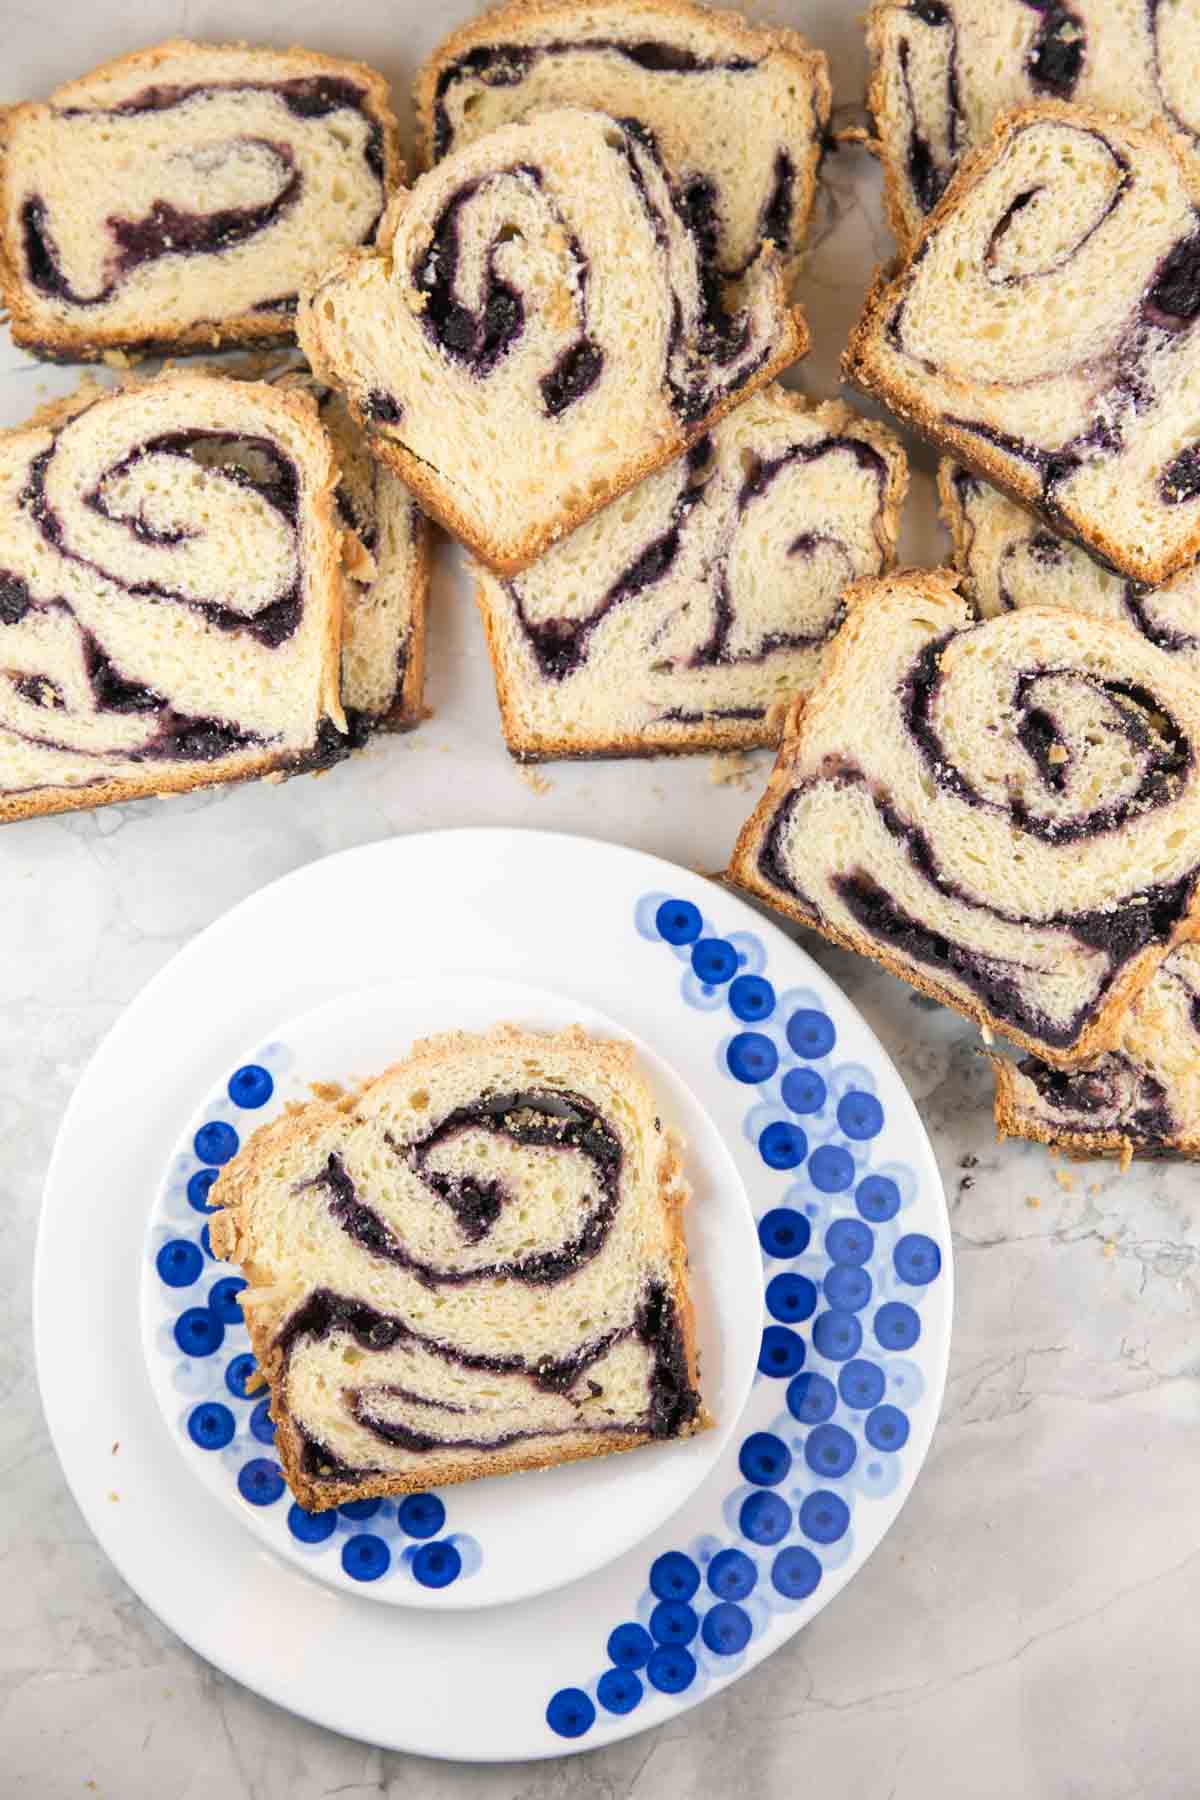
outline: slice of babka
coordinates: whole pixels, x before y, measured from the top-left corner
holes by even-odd
[[[767,792],[741,834],[730,869],[736,883],[831,939],[878,961],[922,990],[1057,1068],[1075,1067],[1119,1045],[1127,1012],[1169,950],[1200,927],[1200,689],[1187,665],[1125,625],[1056,608],[1026,608],[977,623],[948,571],[915,571],[860,584],[815,689],[794,715]]]
[[[890,568],[907,473],[905,454],[889,432],[836,402],[817,407],[774,383],[751,397],[687,452],[572,532],[523,573],[506,581],[480,569],[476,591],[491,648],[505,737],[513,754],[523,759],[704,750],[777,744],[789,699],[810,690],[843,612],[842,595],[849,582]]]
[[[544,0],[536,6],[517,0],[475,17],[441,43],[417,76],[415,95],[423,166],[536,109],[568,104],[595,108],[621,119],[636,119],[677,173],[691,214],[714,235],[716,268],[724,279],[743,274],[768,239],[777,246],[789,279],[799,267],[829,123],[831,95],[827,59],[792,30],[749,23],[742,14],[677,0]]]
[[[318,377],[344,390],[376,453],[412,488],[420,503],[493,569],[515,574],[567,531],[692,443],[730,406],[804,351],[808,339],[800,315],[786,305],[777,251],[768,244],[731,295],[715,276],[711,231],[694,219],[652,140],[635,123],[580,109],[557,109],[502,127],[448,156],[392,204],[374,248],[345,254],[305,290],[297,320],[300,341]]]
[[[1200,568],[1193,564],[1154,589],[1111,570],[1074,544],[1049,530],[1037,517],[952,460],[944,459],[938,475],[943,515],[953,538],[955,562],[967,593],[983,618],[1028,605],[1058,606],[1134,625],[1149,641],[1184,658],[1200,675]]]
[[[47,102],[19,104],[0,114],[0,284],[16,344],[64,362],[90,360],[116,349],[206,349],[290,339],[301,281],[337,249],[370,242],[389,196],[404,177],[385,79],[364,65],[299,49],[283,51],[175,40],[115,60],[56,90]]]
[[[114,394],[90,384],[0,438],[0,819],[12,819],[327,765],[348,748],[339,689],[343,532],[333,513],[339,471],[311,398],[267,384],[175,371]]]
[[[868,101],[884,172],[888,210],[899,244],[910,247],[965,154],[986,139],[996,118],[1009,109],[1052,98],[1148,120],[1156,115],[1193,139],[1200,138],[1200,113],[1193,74],[1200,41],[1200,19],[1190,4],[1111,0],[898,0],[874,0],[866,24],[872,69]]]
[[[1200,557],[1200,162],[1160,120],[1142,128],[1112,116],[1049,102],[1002,119],[987,147],[968,157],[930,219],[911,259],[894,278],[878,280],[846,353],[845,372],[965,464],[1135,580],[1157,585]]]
[[[399,478],[370,455],[363,434],[350,415],[345,399],[338,391],[318,386],[315,391],[320,419],[332,441],[341,474],[334,500],[342,520],[353,532],[354,553],[346,559],[341,666],[341,697],[353,732],[410,730],[426,714],[423,704],[426,616],[432,557],[432,528]]]
[[[1135,1155],[1200,1156],[1200,943],[1184,943],[1170,953],[1130,1008],[1117,1048],[1081,1070],[1056,1071],[1034,1057],[1017,1062],[994,1056],[996,1122],[1000,1133],[1039,1141],[1074,1155],[1111,1155],[1127,1160]]]
[[[240,1297],[258,1364],[269,1385],[278,1453],[293,1494],[309,1510],[564,1462],[690,1435],[709,1423],[700,1394],[681,1210],[687,1192],[675,1147],[628,1047],[574,1031],[544,1036],[501,1026],[485,1034],[450,1034],[417,1043],[408,1056],[340,1105],[314,1100],[260,1129],[224,1171],[211,1194],[213,1252],[240,1265],[249,1284]]]

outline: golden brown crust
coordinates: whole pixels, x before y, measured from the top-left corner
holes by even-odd
[[[827,130],[833,100],[827,57],[791,28],[753,24],[737,11],[713,9],[690,0],[634,0],[630,10],[724,33],[746,54],[761,58],[774,54],[794,61],[802,80],[813,87],[818,130]],[[444,38],[418,71],[412,86],[417,138],[416,157],[418,172],[432,167],[433,128],[437,81],[444,68],[475,46],[493,40],[498,31],[536,29],[541,22],[578,9],[576,0],[511,0],[472,19]],[[798,249],[806,230],[816,195],[818,157],[802,174],[803,186],[795,201]]]
[[[861,313],[842,358],[843,378],[883,402],[918,433],[1046,521],[1058,535],[1068,537],[1123,572],[1149,585],[1158,586],[1200,556],[1200,522],[1178,548],[1153,560],[1118,543],[1094,520],[1086,538],[1059,510],[1050,515],[1043,506],[1040,481],[984,439],[949,422],[912,387],[897,382],[874,358],[883,315],[900,299],[923,245],[955,208],[968,189],[1001,158],[1011,131],[1052,117],[1082,128],[1115,128],[1134,142],[1153,140],[1170,154],[1200,211],[1200,162],[1163,120],[1156,118],[1141,126],[1102,110],[1048,100],[1003,113],[996,121],[991,139],[965,155],[933,212],[928,215],[898,269],[877,268]]]
[[[1012,1137],[1040,1143],[1079,1159],[1119,1158],[1125,1166],[1134,1157],[1156,1158],[1173,1157],[1188,1159],[1200,1157],[1200,1136],[1184,1133],[1158,1144],[1117,1132],[1091,1133],[1070,1130],[1054,1131],[1047,1125],[1024,1114],[1016,1101],[1014,1065],[1004,1056],[989,1054],[995,1082],[994,1115],[998,1137]]]
[[[334,497],[340,473],[311,397],[297,389],[282,389],[270,383],[236,381],[238,399],[249,399],[286,416],[301,428],[311,459],[305,478],[310,503],[304,526],[310,600],[318,605],[325,596],[325,624],[319,697],[320,715],[344,732],[347,727],[340,696],[343,531],[336,518]],[[144,778],[126,776],[75,787],[49,785],[25,792],[0,795],[0,824],[160,795],[176,794],[263,777],[303,773],[326,762],[314,744],[312,752],[265,752],[259,757],[222,757],[201,768],[148,767]],[[0,434],[0,440],[62,425],[91,406],[129,393],[132,386],[185,392],[199,384],[227,383],[226,379],[206,371],[169,370],[155,377],[112,391],[86,377],[74,394],[44,405],[25,423]]]
[[[1120,1045],[1129,1007],[1152,978],[1159,965],[1177,944],[1200,936],[1200,888],[1191,909],[1164,943],[1150,945],[1129,960],[1115,979],[1091,1022],[1071,1046],[1057,1050],[989,1013],[974,997],[943,986],[934,975],[908,968],[865,934],[850,933],[814,916],[803,905],[768,882],[758,868],[758,853],[771,820],[790,789],[792,768],[800,753],[804,701],[795,703],[786,720],[784,740],[766,790],[738,836],[726,875],[732,884],[833,943],[875,961],[904,983],[975,1022],[985,1037],[999,1034],[1054,1068],[1071,1070]],[[827,652],[821,683],[838,681],[844,663],[854,658],[863,612],[885,582],[872,579],[854,584],[846,593],[848,616]],[[909,586],[918,598],[934,590],[957,599],[963,598],[956,571],[945,568],[935,570],[909,569],[884,579],[889,590]]]
[[[493,609],[487,603],[483,583],[476,582],[475,595],[494,672],[503,733],[511,755],[520,762],[666,756],[779,747],[789,702],[786,695],[773,700],[761,720],[713,720],[705,724],[676,727],[671,735],[613,734],[603,737],[561,739],[526,728],[512,686],[506,674],[502,652],[503,634]],[[902,506],[910,484],[907,458],[897,438],[885,425],[869,420],[839,400],[816,405],[799,392],[780,388],[774,397],[805,418],[819,420],[832,430],[845,429],[868,442],[883,459],[888,475],[876,533],[886,571],[893,567]]]
[[[285,345],[295,341],[294,326],[277,315],[253,311],[218,321],[203,321],[161,337],[149,321],[144,332],[131,335],[127,329],[89,329],[82,322],[51,328],[35,314],[22,276],[17,248],[0,227],[0,297],[9,314],[12,339],[20,347],[49,361],[96,362],[110,351],[181,353]],[[6,173],[8,141],[19,120],[73,100],[73,89],[96,78],[143,70],[149,78],[163,61],[192,52],[224,51],[274,61],[285,55],[298,74],[327,74],[350,78],[365,87],[367,115],[380,127],[383,147],[383,186],[385,197],[405,180],[398,121],[390,107],[390,86],[385,77],[365,63],[293,47],[283,53],[242,43],[198,44],[180,37],[99,64],[85,75],[54,90],[46,102],[25,102],[0,110],[0,221],[7,217]]]
[[[365,415],[356,395],[346,388],[324,351],[318,304],[325,287],[339,283],[356,263],[374,256],[387,261],[400,210],[389,210],[375,248],[347,251],[324,271],[318,286],[302,295],[296,318],[297,339],[318,378],[343,392],[352,418],[364,433],[372,454],[394,471],[419,501],[422,510],[467,547],[488,567],[503,577],[519,574],[556,542],[595,513],[684,452],[709,431],[711,427],[789,365],[807,354],[812,341],[800,307],[786,309],[784,341],[777,353],[732,394],[726,397],[693,426],[664,436],[653,450],[646,451],[621,479],[598,491],[593,487],[574,509],[567,508],[529,528],[516,548],[504,551],[479,531],[476,520],[456,504],[441,482],[430,477],[429,465],[388,434],[386,429]],[[773,247],[767,244],[761,254],[777,262]]]
[[[305,1294],[279,1288],[273,1271],[256,1261],[254,1239],[245,1204],[263,1170],[281,1151],[305,1142],[313,1144],[369,1091],[389,1079],[418,1055],[454,1062],[483,1043],[507,1051],[585,1050],[591,1063],[605,1069],[612,1080],[641,1085],[648,1104],[651,1096],[636,1068],[631,1045],[597,1039],[579,1025],[554,1034],[535,1034],[502,1024],[483,1034],[450,1032],[414,1042],[405,1061],[394,1064],[338,1102],[320,1099],[294,1107],[257,1130],[222,1172],[210,1195],[210,1240],[214,1257],[239,1264],[249,1286],[242,1294],[246,1325],[259,1369],[270,1390],[276,1450],[292,1494],[310,1511],[324,1510],[353,1500],[409,1493],[489,1476],[527,1471],[627,1450],[655,1441],[648,1432],[569,1433],[558,1446],[515,1446],[481,1454],[472,1462],[438,1462],[432,1452],[420,1471],[349,1481],[315,1480],[302,1470],[304,1443],[289,1414],[283,1393],[284,1355],[278,1344],[279,1330]],[[668,1133],[659,1156],[659,1194],[668,1229],[672,1295],[681,1332],[690,1384],[699,1393],[699,1365],[682,1214],[688,1195],[677,1143]],[[702,1402],[697,1417],[678,1433],[680,1439],[710,1427],[714,1421]]]

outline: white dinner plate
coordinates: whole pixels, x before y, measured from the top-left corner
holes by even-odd
[[[35,1343],[47,1421],[74,1494],[99,1541],[140,1597],[193,1648],[250,1688],[317,1722],[376,1744],[446,1757],[502,1760],[587,1748],[667,1720],[751,1668],[811,1619],[862,1566],[896,1518],[927,1451],[944,1388],[952,1305],[949,1229],[936,1165],[914,1107],[881,1047],[849,1002],[804,952],[732,894],[694,874],[630,849],[539,833],[471,830],[390,840],[317,862],[256,893],[196,938],[139,994],[96,1053],[66,1110],[47,1180],[35,1275]],[[181,1456],[147,1377],[138,1309],[147,1220],[182,1131],[253,1045],[266,1045],[280,1022],[405,974],[458,976],[468,969],[544,989],[586,1018],[591,1008],[637,1039],[694,1097],[729,1151],[756,1218],[762,1266],[747,1273],[743,1304],[761,1333],[757,1376],[741,1415],[711,1468],[682,1506],[604,1567],[557,1592],[472,1612],[392,1607],[317,1580],[271,1549]],[[536,1488],[540,1543],[601,1524],[615,1474],[594,1464],[594,1510],[582,1490],[561,1506],[554,1483]]]
[[[762,1269],[755,1223],[741,1179],[717,1128],[660,1055],[635,1044],[668,1124],[684,1138],[692,1202],[685,1212],[704,1392],[717,1427],[680,1444],[649,1446],[633,1458],[614,1457],[411,1496],[401,1503],[368,1498],[316,1515],[292,1504],[272,1452],[274,1434],[237,1299],[239,1272],[212,1260],[204,1214],[212,1181],[251,1131],[331,1081],[349,1089],[398,1060],[414,1039],[449,1029],[483,1031],[500,1021],[547,1032],[577,1024],[605,1037],[627,1036],[596,1009],[526,984],[471,974],[434,974],[370,987],[316,1008],[251,1043],[189,1121],[166,1166],[147,1227],[142,1266],[142,1326],[147,1368],[169,1431],[198,1477],[276,1552],[325,1582],[381,1601],[446,1610],[526,1599],[589,1573],[636,1544],[677,1511],[716,1466],[745,1406],[759,1352]]]

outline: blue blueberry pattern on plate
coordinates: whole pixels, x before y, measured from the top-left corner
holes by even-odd
[[[626,1618],[614,1620],[602,1650],[608,1661],[578,1685],[560,1687],[545,1705],[546,1725],[558,1738],[577,1739],[632,1712],[653,1693],[688,1701],[742,1667],[749,1648],[853,1556],[855,1509],[896,1492],[913,1410],[927,1388],[921,1361],[922,1299],[943,1272],[942,1248],[928,1233],[905,1229],[902,1215],[917,1199],[917,1174],[907,1163],[876,1158],[888,1124],[871,1069],[839,1058],[838,1031],[818,993],[800,988],[780,992],[769,976],[763,940],[746,930],[723,934],[688,900],[660,893],[641,896],[634,915],[638,934],[678,960],[680,999],[693,1011],[724,1015],[727,1027],[714,1046],[717,1067],[745,1096],[742,1130],[763,1171],[754,1191],[765,1276],[765,1317],[758,1372],[717,1530],[654,1557]]]
[[[277,1079],[291,1060],[285,1045],[265,1046],[257,1060],[234,1069],[191,1138],[191,1150],[174,1165],[150,1244],[151,1261],[170,1315],[156,1342],[181,1399],[176,1428],[187,1447],[214,1461],[242,1505],[269,1519],[277,1549],[288,1556],[321,1559],[323,1577],[355,1591],[385,1579],[407,1579],[431,1593],[470,1578],[482,1566],[483,1552],[473,1536],[446,1530],[447,1506],[436,1493],[412,1494],[397,1502],[372,1498],[313,1514],[292,1500],[273,1450],[275,1430],[243,1320],[239,1296],[246,1283],[213,1259],[208,1240],[209,1194],[217,1178],[276,1091]]]

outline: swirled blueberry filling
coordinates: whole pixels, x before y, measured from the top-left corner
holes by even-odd
[[[1023,0],[1041,15],[1041,22],[1027,58],[1026,68],[1035,90],[1062,100],[1070,100],[1083,70],[1087,49],[1086,29],[1080,16],[1057,0]]]
[[[530,1363],[516,1355],[469,1353],[414,1331],[401,1319],[326,1288],[314,1290],[287,1320],[275,1342],[286,1363],[301,1340],[347,1335],[368,1355],[408,1342],[438,1359],[478,1373],[526,1376],[533,1391],[567,1395],[591,1366],[623,1339],[634,1338],[653,1352],[646,1413],[637,1419],[578,1421],[568,1429],[605,1433],[641,1429],[654,1439],[674,1437],[699,1413],[699,1397],[689,1380],[686,1348],[674,1301],[662,1283],[647,1282],[631,1323],[580,1346],[567,1358]],[[351,1418],[381,1442],[421,1455],[443,1448],[483,1451],[495,1450],[532,1437],[560,1434],[534,1426],[476,1439],[459,1431],[442,1436],[427,1426],[418,1427],[378,1416],[378,1402],[390,1396],[417,1399],[422,1410],[461,1415],[467,1407],[419,1396],[393,1386],[373,1387],[365,1383],[346,1394]],[[304,1473],[328,1481],[362,1480],[379,1471],[340,1460],[299,1420]]]
[[[583,1098],[572,1094],[535,1090],[486,1098],[451,1112],[426,1138],[400,1146],[388,1139],[394,1154],[452,1211],[466,1243],[481,1243],[512,1198],[502,1181],[426,1168],[432,1152],[470,1127],[506,1137],[517,1145],[546,1146],[578,1153],[590,1163],[596,1192],[576,1232],[559,1245],[513,1259],[457,1268],[434,1265],[414,1255],[378,1213],[361,1199],[340,1155],[331,1154],[324,1169],[302,1185],[306,1188],[322,1187],[328,1192],[330,1215],[363,1249],[405,1268],[430,1287],[504,1278],[537,1285],[561,1282],[601,1250],[616,1214],[622,1151],[614,1131]]]
[[[654,40],[627,41],[613,38],[592,38],[532,44],[478,45],[439,72],[435,95],[433,153],[439,161],[451,146],[454,131],[446,105],[446,96],[460,81],[477,80],[490,87],[518,86],[540,60],[592,53],[608,53],[623,58],[639,68],[652,73],[689,74],[710,72],[741,73],[757,66],[753,59],[742,57],[713,60],[702,59],[688,48]]]

